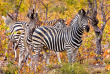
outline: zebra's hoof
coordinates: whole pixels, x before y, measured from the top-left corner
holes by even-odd
[[[5,57],[4,60],[5,62],[7,59],[7,57]]]

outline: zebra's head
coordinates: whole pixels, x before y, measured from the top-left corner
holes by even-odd
[[[28,12],[27,16],[29,19],[29,24],[28,24],[31,31],[36,27],[36,21],[37,23],[39,19],[38,15],[38,11],[35,12],[34,8],[33,10]]]
[[[38,15],[38,11],[35,12],[34,8],[31,12],[30,9],[28,13],[27,12],[27,17],[31,20],[38,21],[39,20]]]
[[[10,25],[10,23],[14,22],[14,21],[13,17],[9,14],[7,12],[7,17],[3,16],[1,17],[4,19],[4,23],[7,25],[5,26]]]
[[[85,29],[86,32],[89,32],[89,28],[90,29],[88,25],[88,19],[89,19],[84,9],[82,9],[78,11],[79,18],[78,22],[80,27],[84,29]]]

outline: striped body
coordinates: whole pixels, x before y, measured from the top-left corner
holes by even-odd
[[[63,19],[59,19],[55,20],[54,21],[52,20],[47,22],[51,22],[51,23],[53,26],[50,27],[56,28],[60,30],[62,28],[66,27],[66,24],[65,24]],[[29,48],[30,45],[32,45],[32,38],[33,32],[31,32],[29,27],[27,27],[26,31],[27,29],[28,33],[27,36],[28,34],[26,42]],[[60,57],[58,52],[57,55],[59,62],[61,62]],[[51,24],[49,23],[44,23],[48,25]],[[36,26],[37,29],[39,26]],[[38,23],[38,22],[37,21],[37,23]],[[49,47],[49,49],[50,49],[50,48]],[[46,48],[46,50],[47,50],[47,49]]]
[[[51,20],[43,23],[46,24],[48,26],[52,25],[53,29],[54,28],[60,29],[65,28],[67,27],[65,23],[64,25],[64,20],[62,19],[53,19],[55,20]],[[27,44],[30,45],[31,45],[32,39],[33,32],[32,34],[30,30],[29,31],[29,26],[28,29],[29,34],[27,40]],[[36,26],[36,28],[39,28],[41,26]],[[61,24],[62,21],[63,24]]]
[[[13,25],[12,29],[10,31],[11,32],[10,39],[13,42],[14,41],[14,43],[17,43],[19,39],[21,39],[18,45],[19,48],[22,48],[22,45],[21,45],[22,43],[21,42],[24,37],[24,35],[23,35],[25,30],[25,27],[24,26],[27,26],[27,23],[26,22],[17,22]],[[22,49],[20,49],[21,51]],[[16,45],[16,44],[15,44]]]
[[[74,26],[73,30],[69,31],[70,29],[71,28],[63,29],[59,29],[51,27],[50,27],[45,26],[41,27],[35,30],[33,34],[33,43],[35,48],[32,49],[36,49],[37,45],[42,45],[48,47],[48,49],[54,50],[55,51],[59,51],[57,52],[62,51],[63,51],[67,49],[69,45],[69,48],[72,47],[76,48],[75,49],[79,47],[80,46],[82,42],[82,37],[83,31],[80,27],[79,29],[75,27]],[[66,48],[65,46],[66,44]],[[75,30],[77,31],[74,31]]]
[[[77,16],[73,19],[72,20],[69,27],[68,28],[60,29],[55,28],[46,26],[40,27],[35,29],[34,33],[33,34],[32,38],[33,42],[32,40],[33,49],[36,53],[36,57],[37,56],[43,45],[44,46],[48,47],[48,49],[55,51],[61,52],[67,50],[68,60],[70,62],[72,62],[74,58],[72,57],[73,53],[74,52],[78,49],[82,42],[82,36],[86,25],[87,27],[88,23],[88,17],[86,15],[84,10],[80,10],[78,13],[80,14],[76,15]]]
[[[16,41],[18,41],[21,34],[24,30],[25,30],[23,26],[28,24],[25,22],[16,22],[12,28],[13,29],[10,29],[11,34],[11,38],[9,39],[13,40],[14,39]]]

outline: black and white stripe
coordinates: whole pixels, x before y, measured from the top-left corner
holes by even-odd
[[[61,52],[67,50],[68,60],[70,62],[72,62],[73,58],[72,59],[73,55],[72,57],[73,54],[73,51],[77,51],[75,50],[78,49],[82,42],[82,36],[85,28],[83,27],[88,25],[88,17],[87,17],[85,12],[82,8],[82,10],[79,10],[78,15],[76,15],[76,17],[74,19],[73,18],[69,27],[64,29],[59,29],[48,26],[45,26],[37,28],[35,30],[32,37],[33,50],[37,51],[36,52],[36,56],[39,57],[37,56],[39,51],[40,51],[42,46],[46,46],[49,49],[54,51]],[[49,59],[49,57],[46,58]],[[49,63],[48,61],[47,63]],[[47,54],[48,56],[48,53]]]
[[[51,22],[52,26],[53,25],[52,27],[60,29],[66,27],[66,24],[65,24],[63,19],[59,19],[55,20],[54,21],[52,20],[47,22]],[[30,27],[29,29],[29,25],[26,29],[27,33],[28,31],[28,35],[26,34],[24,34],[28,36],[27,37],[26,41],[24,41],[27,43],[28,47],[29,50],[29,48],[32,43],[32,36],[33,32],[31,32]],[[57,56],[59,60],[59,62],[61,62],[60,57],[58,52],[57,55]],[[46,22],[43,24],[48,24],[49,26],[50,23],[46,23]],[[41,26],[36,26],[36,28],[40,27]],[[39,22],[38,20],[37,24]],[[22,44],[23,43],[24,43],[23,41]],[[23,45],[24,45],[25,44],[23,44]]]

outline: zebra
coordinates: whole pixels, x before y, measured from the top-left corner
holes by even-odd
[[[7,13],[7,17],[3,16],[1,17],[4,19],[4,23],[5,23],[7,27],[8,25],[10,30],[7,30],[6,33],[10,32],[12,34],[8,36],[10,40],[13,44],[13,49],[14,49],[14,45],[15,47],[17,41],[19,40],[20,34],[21,33],[24,31],[24,26],[25,28],[27,24],[25,23],[27,22],[18,22],[14,21],[14,19],[11,15]],[[17,58],[17,53],[15,49],[14,51],[15,53],[15,61]],[[21,45],[18,46],[21,48]],[[7,59],[7,57],[4,58]]]
[[[67,51],[68,61],[69,63],[73,63],[71,62],[75,61],[77,52],[82,42],[82,36],[85,28],[86,32],[89,32],[88,19],[88,17],[84,9],[80,9],[82,10],[79,10],[77,15],[76,15],[74,19],[72,19],[69,27],[68,28],[60,29],[55,28],[48,26],[43,26],[35,29],[32,36],[32,47],[33,49],[36,53],[32,55],[37,59],[34,61],[38,60],[39,56],[38,57],[39,52],[43,46],[46,46],[48,49],[59,52],[66,51]],[[44,50],[46,54],[45,59],[47,64],[49,64],[49,52],[47,52]]]
[[[15,61],[17,58],[17,52],[16,48],[19,47],[20,49],[19,57],[19,61],[18,65],[20,66],[21,63],[23,59],[23,54],[25,50],[26,52],[26,50],[23,44],[21,43],[25,41],[23,41],[24,37],[24,33],[27,26],[30,26],[30,25],[25,22],[15,22],[11,15],[7,14],[7,17],[2,16],[4,20],[4,21],[6,24],[7,25],[8,25],[10,29],[9,32],[11,32],[10,38],[9,36],[10,41],[12,41],[14,46],[13,47],[15,54]],[[31,28],[35,23],[33,22],[36,22],[38,19],[38,12],[35,13],[31,12],[30,12],[26,15],[29,17],[31,17],[31,19],[29,23],[31,23]],[[34,12],[34,9],[33,10]]]
[[[60,29],[62,28],[66,28],[67,24],[63,23],[66,21],[60,18],[58,19],[56,19],[45,22],[40,21],[36,22],[37,24],[37,25],[41,24],[48,25],[52,25],[52,27]],[[29,34],[28,32],[28,36],[24,39],[27,40],[24,42],[27,43],[27,46],[24,46],[28,48],[26,49],[30,49],[29,46],[31,45],[32,41],[32,33],[31,30]],[[60,55],[59,52],[56,52],[59,62],[61,63]],[[31,29],[30,28],[29,26],[27,30]],[[35,27],[37,28],[41,26],[39,26]],[[45,49],[44,46],[43,49]],[[28,58],[27,56],[26,59]],[[27,38],[28,39],[26,39],[26,38]],[[47,50],[47,49],[46,48],[46,50]],[[25,59],[25,61],[26,61],[26,60]]]

